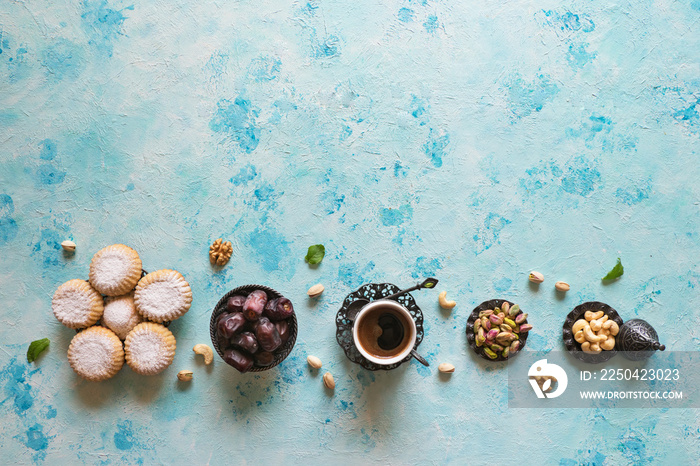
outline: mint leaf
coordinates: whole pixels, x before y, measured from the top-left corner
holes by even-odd
[[[323,259],[325,255],[325,247],[320,244],[309,246],[305,261],[312,265],[319,264]]]
[[[30,345],[27,352],[27,361],[31,363],[32,362],[37,359],[38,356],[49,347],[49,343],[50,343],[48,338],[44,338],[42,339],[33,341]]]
[[[601,279],[605,281],[617,279],[618,278],[623,275],[624,271],[624,268],[621,263],[621,259],[619,258],[617,259],[617,263],[610,271],[606,276]]]

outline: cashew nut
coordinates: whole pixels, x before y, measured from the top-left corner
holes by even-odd
[[[600,348],[608,351],[613,349],[615,345],[615,337],[613,336],[609,336],[605,341],[600,344]]]
[[[575,341],[582,344],[583,343],[587,341],[584,335],[583,329],[582,329],[575,333],[574,337]]]
[[[193,347],[193,350],[196,354],[203,355],[205,364],[210,365],[213,361],[213,351],[208,345],[204,344],[198,344]]]
[[[599,353],[601,352],[601,348],[599,344],[597,343],[591,343],[589,350],[590,352],[595,353]]]
[[[602,321],[601,323],[599,319],[595,320],[593,320],[590,322],[590,326],[592,331],[597,332],[601,330],[602,326]]]
[[[612,325],[610,327],[610,334],[614,336],[616,336],[617,335],[619,331],[619,327],[617,323],[613,321]]]
[[[597,336],[593,332],[590,325],[586,325],[583,329],[584,335],[586,339],[587,340],[593,342],[597,341]]]
[[[615,322],[611,320],[609,320],[605,322],[602,327],[604,328],[602,329],[610,329],[611,325]]]
[[[573,324],[572,329],[572,333],[576,334],[577,333],[581,330],[588,324],[586,320],[584,319],[579,319]]]
[[[581,347],[582,351],[586,353],[590,352],[590,348],[591,344],[589,341],[583,341],[585,342],[581,343]]]
[[[589,321],[593,320],[593,312],[591,311],[586,311],[584,314],[585,320],[591,322]]]
[[[446,291],[442,291],[441,293],[440,291],[438,298],[440,307],[444,309],[449,310],[453,309],[456,305],[456,301],[447,300],[446,297]]]
[[[600,336],[595,334],[592,330],[591,326],[587,325],[583,330],[585,338],[590,342],[593,343],[597,343],[601,341],[607,340],[607,336]]]

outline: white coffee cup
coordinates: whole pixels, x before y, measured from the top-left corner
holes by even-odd
[[[403,306],[397,302],[392,300],[379,299],[371,302],[363,307],[358,313],[355,319],[353,327],[353,337],[354,343],[359,352],[369,361],[379,365],[391,365],[399,362],[406,358],[412,351],[416,341],[417,331],[415,322],[409,311]],[[404,346],[399,353],[393,354],[389,356],[380,356],[369,352],[361,345],[358,331],[362,326],[363,320],[377,312],[377,308],[387,309],[387,311],[392,311],[402,317],[398,319],[404,324],[404,330],[408,335],[408,341],[404,344],[405,338],[402,342]]]

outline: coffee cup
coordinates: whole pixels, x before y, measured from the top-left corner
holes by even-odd
[[[383,299],[379,299],[371,302],[363,307],[358,313],[354,321],[353,332],[354,343],[359,352],[369,361],[379,365],[391,365],[399,362],[406,358],[413,350],[416,340],[417,333],[416,324],[408,310],[396,301]]]

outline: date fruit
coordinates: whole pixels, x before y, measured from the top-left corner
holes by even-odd
[[[261,317],[258,322],[255,328],[255,334],[261,350],[270,352],[275,351],[282,343],[280,336],[274,324],[266,317]]]
[[[243,332],[233,336],[230,341],[232,346],[245,350],[252,354],[257,352],[258,348],[258,343],[255,336],[249,332]]]
[[[242,312],[244,304],[246,300],[246,297],[241,295],[236,295],[229,298],[227,302],[227,308],[228,312]]]
[[[267,303],[267,294],[262,290],[255,290],[248,295],[243,305],[243,314],[245,318],[251,321],[255,321],[260,318]]]
[[[286,344],[290,336],[289,325],[287,320],[282,320],[274,323],[274,324],[280,336],[282,345]]]
[[[243,327],[247,322],[245,318],[242,313],[235,313],[227,316],[225,319],[221,319],[217,327],[218,333],[225,338],[229,339]]]
[[[230,347],[230,340],[226,338],[218,332],[217,331],[216,338],[216,342],[221,351],[222,351]]]
[[[226,363],[232,366],[240,372],[244,373],[251,369],[254,363],[252,358],[237,350],[229,349],[224,352],[224,359]]]
[[[255,365],[263,367],[271,365],[274,361],[274,354],[270,352],[260,352],[254,355]]]
[[[280,297],[268,303],[268,304],[265,308],[265,316],[269,318],[272,321],[277,321],[285,319],[291,316],[294,311],[293,306],[290,300],[284,297]]]

